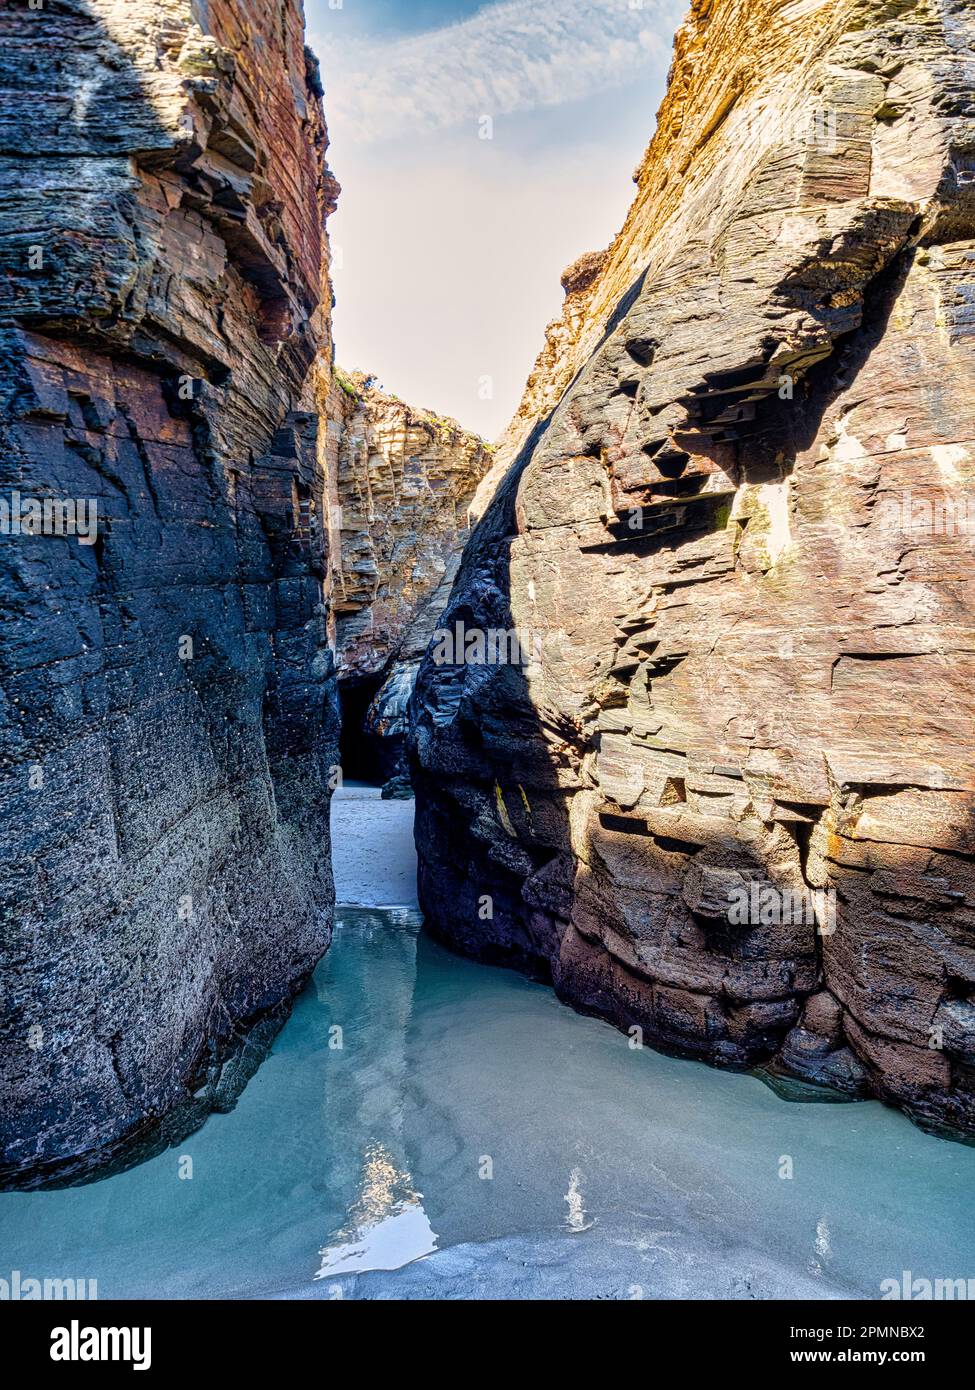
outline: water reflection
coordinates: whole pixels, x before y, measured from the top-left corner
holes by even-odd
[[[437,1249],[437,1238],[422,1207],[422,1195],[413,1189],[409,1174],[398,1167],[392,1155],[381,1143],[373,1143],[365,1152],[359,1193],[349,1210],[347,1221],[320,1252],[322,1263],[315,1280],[372,1269],[381,1270],[397,1269]]]
[[[408,1083],[408,1039],[414,1002],[419,914],[410,908],[378,909],[342,907],[337,911],[333,963],[341,963],[341,971],[324,967],[315,975],[318,998],[328,1006],[329,1018],[342,1029],[341,1055],[335,1055],[323,1091],[322,1113],[327,1134],[342,1136],[349,1149],[346,1181],[342,1186],[343,1219],[335,1223],[319,1252],[321,1263],[314,1280],[370,1270],[395,1270],[437,1249],[437,1239],[413,1180],[404,1134],[403,1099]]]
[[[178,1147],[105,1181],[54,1192],[0,1194],[0,1251],[9,1268],[34,1276],[95,1278],[100,1298],[148,1297],[325,1296],[340,1282],[343,1298],[412,1289],[429,1279],[435,1296],[537,1296],[539,1271],[548,1271],[547,1296],[627,1297],[630,1286],[684,1296],[880,1296],[881,1282],[904,1271],[973,1277],[975,1150],[927,1136],[881,1105],[787,1105],[759,1080],[629,1048],[626,1035],[567,1010],[543,985],[457,959],[417,932],[416,914],[341,910],[333,946],[232,1113],[217,1115]],[[782,1154],[794,1156],[796,1180],[782,1181]],[[193,1157],[193,1180],[181,1180],[179,1160]],[[492,1157],[490,1180],[482,1176],[484,1154]]]
[[[582,1233],[594,1226],[594,1220],[587,1218],[584,1206],[584,1200],[581,1186],[583,1178],[579,1168],[574,1168],[571,1173],[569,1187],[564,1199],[569,1208],[565,1223],[568,1230],[573,1233]]]

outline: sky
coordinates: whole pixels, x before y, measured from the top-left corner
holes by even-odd
[[[561,271],[582,253],[607,246],[622,224],[635,191],[631,176],[650,138],[670,62],[673,37],[688,0],[305,0],[309,42],[321,61],[331,145],[328,159],[344,191],[330,226],[334,260],[336,357],[344,369],[372,371],[385,388],[413,405],[454,417],[489,440],[499,437],[513,415],[549,323],[562,312]]]

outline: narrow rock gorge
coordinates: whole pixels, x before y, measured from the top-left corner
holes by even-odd
[[[520,979],[477,970],[455,954],[523,971],[649,1048],[760,1076],[789,1098],[880,1098],[935,1131],[975,1141],[974,611],[975,607],[975,13],[969,0],[692,0],[630,213],[612,245],[576,259],[516,416],[497,449],[453,421],[388,395],[371,375],[335,366],[327,220],[336,207],[318,62],[305,44],[303,0],[46,0],[0,13],[0,475],[3,893],[0,975],[0,1188],[72,1186],[145,1161],[141,1192],[161,1192],[150,1163],[234,1105],[333,939],[330,795],[343,778],[383,784],[384,799],[415,797],[420,901],[432,940],[417,939],[409,806],[382,805],[377,787],[347,789],[336,840],[375,893],[345,896],[349,941],[325,963],[298,1019],[301,1050],[274,1058],[294,1088],[277,1118],[315,1111],[326,1137],[294,1124],[282,1165],[250,1188],[294,1245],[275,1278],[287,1288],[313,1239],[319,1271],[357,1278],[374,1211],[413,1223],[414,1254],[514,1237],[536,1254],[535,1157],[497,1099],[527,1057],[521,1108],[546,1120],[545,1167],[572,1159],[561,1189],[541,1194],[552,1242],[590,1230],[579,1152],[619,1123],[630,1210],[647,1190],[640,1097],[666,1096],[668,1191],[713,1172],[680,1131],[687,1072],[703,1077],[697,1110],[750,1104],[761,1136],[788,1130],[767,1088],[661,1057],[631,1081],[626,1041]],[[757,1172],[731,1228],[687,1222],[701,1264],[754,1232],[764,1290],[816,1287],[801,1248],[766,1278],[785,1218]],[[224,1132],[223,1212],[255,1265],[265,1257],[237,1188],[267,1116],[256,1105],[243,1129]],[[318,1193],[330,1163],[339,1246],[294,1213],[293,1194]],[[321,1105],[333,1039],[354,1014],[364,1046]],[[512,1158],[497,1190],[478,1182],[486,1112]],[[930,1211],[949,1207],[965,1172],[941,1158]],[[593,1048],[594,1067],[548,1080],[578,1040]],[[562,1142],[588,1075],[600,1096],[571,1141]],[[882,1115],[859,1142],[909,1129],[900,1115]],[[138,1251],[127,1208],[116,1228],[118,1248]],[[718,1285],[738,1297],[752,1275],[725,1269]],[[869,1286],[848,1251],[841,1290]],[[619,1190],[603,1171],[594,1187],[608,1214]],[[861,1188],[850,1182],[841,1205],[849,1227]],[[445,1027],[467,1038],[446,1061]],[[518,1218],[498,1221],[495,1190]],[[392,1147],[374,1138],[393,1114]]]
[[[975,1135],[975,875],[973,869],[972,527],[968,501],[975,473],[975,11],[962,0],[696,0],[677,40],[669,87],[626,224],[607,252],[584,258],[565,275],[566,311],[549,336],[488,483],[498,489],[465,550],[444,626],[533,634],[523,662],[425,658],[416,684],[411,729],[422,903],[429,927],[460,952],[551,979],[561,998],[667,1051],[895,1103],[922,1125]]]
[[[243,1025],[280,1011],[304,982],[330,942],[332,895],[327,797],[337,756],[338,708],[325,598],[327,551],[312,361],[329,347],[330,290],[324,224],[339,191],[328,170],[318,65],[305,46],[301,0],[269,5],[250,0],[47,0],[43,6],[11,5],[1,15],[0,333],[4,494],[11,499],[78,499],[98,520],[89,534],[5,533],[2,609],[4,864],[0,1136],[3,1184],[75,1177],[132,1141],[198,1125],[213,1106],[226,1107],[247,1066],[224,1067]]]
[[[847,1357],[832,1300],[975,1298],[975,693],[975,7],[972,0],[692,0],[664,80],[676,16],[668,1],[440,0],[434,5],[277,0],[12,0],[0,12],[0,793],[0,1300],[222,1300],[259,1301],[666,1300],[665,1334],[675,1300],[777,1302],[748,1343],[778,1360],[813,1336],[830,1348],[788,1359],[915,1360],[891,1343],[923,1321],[870,1314]],[[511,364],[529,365],[541,273],[619,224],[610,191],[650,92],[662,106],[621,231],[563,271],[563,298],[508,429],[494,446],[444,414],[403,402],[354,360],[493,431]],[[185,1302],[175,1311],[51,1335],[136,1366],[134,1334],[156,1332],[157,1370],[185,1354]],[[254,1338],[232,1318],[213,1355],[223,1375]],[[330,171],[326,108],[346,194]]]
[[[409,795],[409,777],[405,746],[407,711],[419,662],[445,606],[469,530],[468,509],[493,460],[492,447],[454,421],[409,405],[379,389],[372,375],[324,371],[319,395],[325,427],[325,468],[330,541],[330,586],[340,689],[344,711],[342,764],[345,774],[385,781],[389,795]]]

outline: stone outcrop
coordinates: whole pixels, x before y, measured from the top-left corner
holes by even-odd
[[[338,192],[324,161],[327,142],[316,62],[304,46],[301,0],[47,0],[39,10],[15,3],[0,14],[0,212],[1,498],[86,499],[98,513],[92,534],[4,534],[2,586],[3,1004],[0,1038],[2,1176],[5,1183],[71,1179],[169,1124],[199,1123],[211,1105],[228,1103],[225,1062],[244,1026],[286,1004],[329,944],[333,893],[328,840],[328,786],[336,757],[337,707],[323,590],[327,567],[315,401],[305,382],[317,351],[328,351],[330,298],[324,223]]]
[[[468,508],[493,459],[491,446],[450,419],[413,407],[379,389],[371,375],[323,371],[318,395],[327,425],[324,462],[331,541],[331,595],[339,679],[346,686],[362,685],[368,695],[364,710],[352,704],[348,712],[359,733],[372,742],[380,773],[403,791],[408,783],[404,755],[407,709],[418,664],[447,598],[469,530]]]
[[[501,455],[504,477],[465,551],[446,622],[539,634],[525,662],[423,661],[412,711],[422,902],[435,932],[468,954],[549,976],[563,999],[641,1033],[648,1043],[724,1066],[753,1066],[902,1105],[920,1123],[975,1134],[975,760],[973,679],[975,408],[975,11],[962,0],[698,0],[680,33],[657,132],[638,171],[638,197],[610,251],[567,274],[566,314],[549,336]]]

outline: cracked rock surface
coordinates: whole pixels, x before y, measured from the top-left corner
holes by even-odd
[[[730,1067],[768,1066],[778,1074],[889,1100],[924,1124],[975,1133],[975,946],[972,485],[975,473],[975,12],[961,0],[697,0],[677,39],[670,84],[627,222],[611,248],[566,272],[566,315],[549,336],[486,490],[498,486],[464,554],[446,617],[478,628],[537,632],[541,654],[524,665],[423,663],[412,710],[421,900],[434,931],[463,952],[551,978],[561,997],[671,1050]],[[729,903],[791,900],[816,912],[755,911],[735,922]]]

